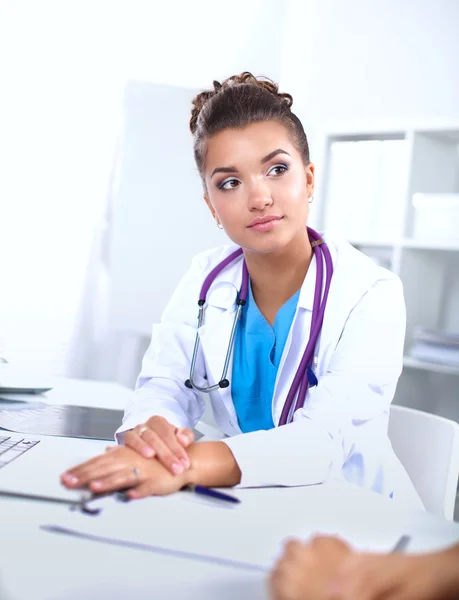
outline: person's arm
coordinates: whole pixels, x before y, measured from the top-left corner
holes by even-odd
[[[221,442],[204,442],[190,445],[189,454],[191,462],[190,468],[178,474],[171,474],[161,462],[155,458],[145,458],[134,450],[125,446],[108,448],[106,453],[91,459],[70,469],[61,475],[61,482],[70,489],[88,488],[95,493],[105,493],[130,488],[128,495],[132,498],[142,498],[149,495],[166,495],[177,491],[190,484],[198,484],[206,486],[235,486],[240,480],[240,471],[229,448]]]
[[[327,372],[319,375],[319,385],[309,390],[304,407],[296,412],[293,423],[267,431],[260,431],[234,436],[223,441],[230,447],[242,473],[241,486],[281,485],[302,485],[324,482],[333,472],[339,472],[350,453],[356,440],[363,437],[371,441],[374,452],[361,458],[365,463],[364,473],[377,472],[381,465],[383,454],[389,446],[387,440],[387,417],[399,375],[402,369],[405,328],[405,309],[402,286],[398,279],[389,276],[378,281],[361,299],[349,316],[333,355]],[[373,464],[366,468],[371,459]]]
[[[392,554],[384,555],[356,554],[344,562],[337,576],[332,577],[326,596],[327,600],[378,600],[382,597],[386,600],[457,600],[459,596],[459,544],[453,547],[440,552],[417,555],[408,555]]]
[[[363,554],[354,552],[343,541],[333,537],[320,537],[307,544],[296,541],[288,542],[281,557],[272,571],[269,583],[272,600],[382,600],[457,600],[459,596],[459,544],[441,552],[418,555],[384,554]]]
[[[237,463],[231,451],[227,445],[222,442],[212,442],[208,442],[194,443],[189,447],[188,452],[191,462],[191,466],[186,475],[187,480],[189,484],[197,484],[212,487],[231,487],[237,485],[241,479],[241,472]]]

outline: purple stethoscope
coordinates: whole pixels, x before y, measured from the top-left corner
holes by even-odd
[[[279,422],[279,426],[292,422],[295,411],[303,406],[309,386],[314,387],[319,383],[312,369],[315,348],[321,330],[333,272],[333,265],[331,256],[327,245],[319,234],[307,226],[308,235],[316,258],[316,280],[310,333],[310,337],[286,399]],[[189,378],[185,383],[186,387],[205,393],[209,393],[219,388],[227,388],[230,383],[227,378],[227,374],[234,343],[237,325],[240,318],[242,309],[246,302],[248,290],[249,276],[245,260],[243,261],[242,284],[236,303],[237,307],[221,377],[219,383],[206,387],[199,387],[193,381],[199,345],[199,335],[197,331],[193,352]],[[198,330],[203,325],[206,297],[209,289],[219,273],[243,253],[241,247],[227,257],[212,270],[206,278],[201,289],[198,302],[199,309],[198,320]],[[324,262],[326,270],[324,287]]]

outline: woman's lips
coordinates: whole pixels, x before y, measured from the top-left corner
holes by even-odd
[[[282,217],[274,216],[268,216],[266,217],[254,219],[248,227],[253,230],[263,232],[270,231],[281,221]]]

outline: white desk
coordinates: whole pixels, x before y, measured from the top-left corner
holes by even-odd
[[[0,498],[0,600],[72,600],[109,598],[113,600],[165,598],[172,600],[186,598],[192,600],[231,600],[235,598],[255,600],[268,598],[265,577],[262,573],[99,543],[49,533],[38,529],[41,524],[59,522],[68,509],[64,506]],[[377,535],[395,524],[399,532],[413,535],[412,552],[439,548],[459,541],[459,525],[451,523],[421,512],[408,510],[393,501],[341,482],[331,482],[325,485],[274,491],[281,496],[276,507],[278,514],[291,502],[303,508],[305,525],[320,528],[327,524],[337,532],[368,527]],[[105,389],[110,398],[104,394],[103,384],[94,385],[95,396],[88,392],[90,384],[86,383],[74,387],[87,387],[85,397],[92,407],[97,396],[99,406],[113,407],[110,386]],[[256,501],[259,507],[263,507],[263,498],[274,490],[246,489],[235,492],[247,503]],[[56,478],[67,458],[61,449],[58,459],[51,452],[54,440],[58,443],[58,438],[46,438],[50,450],[49,465],[56,464]],[[95,449],[99,443],[74,440],[69,445],[68,453],[73,457],[77,448]],[[243,522],[240,528],[242,545],[246,536],[251,536],[251,522]],[[266,522],[273,518],[271,513]]]
[[[164,598],[172,600],[186,598],[192,600],[233,600],[237,598],[254,600],[267,598],[265,577],[262,573],[119,547],[48,533],[40,530],[39,525],[58,521],[67,509],[63,507],[15,500],[0,499],[0,525],[1,529],[0,562],[4,589],[2,599],[21,600],[58,600],[72,600],[109,598],[113,600]],[[362,519],[373,519],[376,527],[385,528],[393,518],[405,523],[403,530],[414,535],[413,550],[423,550],[441,547],[459,541],[459,525],[417,512],[404,511],[387,500],[349,485],[336,482],[330,484],[297,489],[298,501],[304,503],[305,516],[316,514],[319,522],[328,516],[337,524],[340,520],[347,529],[352,522],[358,525]],[[264,490],[242,490],[237,493],[242,497],[256,494],[262,499]],[[241,528],[241,540],[250,535],[250,523],[242,523]]]

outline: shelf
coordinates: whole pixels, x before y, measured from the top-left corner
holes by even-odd
[[[385,248],[392,248],[397,247],[411,249],[427,250],[446,251],[459,251],[459,234],[458,236],[458,240],[419,240],[407,238],[400,239],[386,240],[356,239],[350,239],[348,242],[354,246],[364,247]]]
[[[393,240],[388,240],[356,239],[352,239],[348,242],[354,246],[366,247],[383,248],[391,248],[398,244]]]
[[[341,123],[331,124],[326,134],[328,138],[335,139],[400,139],[405,137],[410,134],[416,133],[454,141],[459,141],[459,121],[453,120],[434,119],[429,122],[418,122],[406,121],[404,118],[403,122],[388,124],[383,122],[379,123],[369,122],[364,123],[359,121],[353,124],[350,129],[348,122],[345,126]]]
[[[459,375],[459,367],[430,362],[422,361],[416,359],[409,356],[405,356],[403,361],[404,367],[433,372],[445,374]]]
[[[458,240],[419,240],[407,238],[401,240],[400,244],[402,247],[409,248],[425,250],[452,251],[459,251],[459,234],[458,236]]]

